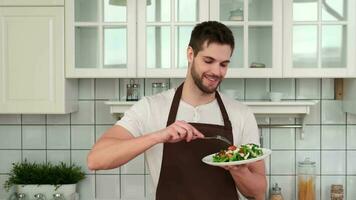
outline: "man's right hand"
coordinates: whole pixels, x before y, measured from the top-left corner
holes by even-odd
[[[184,140],[188,142],[192,140],[200,138],[204,138],[204,135],[194,127],[190,124],[184,121],[175,121],[174,123],[167,127],[157,132],[156,133],[160,142],[165,143],[167,142],[172,143],[178,142]]]

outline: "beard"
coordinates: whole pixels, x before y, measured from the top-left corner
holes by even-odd
[[[195,68],[195,65],[194,60],[193,60],[191,68],[191,73],[193,80],[195,84],[202,92],[206,94],[210,94],[214,93],[217,89],[217,88],[220,84],[222,79],[221,77],[217,77],[219,78],[219,81],[215,88],[214,86],[213,88],[204,85],[203,83],[203,79],[204,73],[203,73],[200,78],[199,75]]]

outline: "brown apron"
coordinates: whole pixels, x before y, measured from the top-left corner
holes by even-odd
[[[219,167],[209,166],[200,160],[205,156],[227,148],[226,143],[216,140],[204,140],[198,139],[190,142],[183,141],[175,143],[165,143],[163,149],[163,156],[159,180],[156,193],[156,200],[238,200],[238,195],[235,188],[235,184],[229,172]],[[228,117],[226,110],[219,94],[216,91],[215,95],[222,114],[224,126],[211,124],[193,123],[189,123],[192,125],[206,136],[214,136],[218,134],[228,138],[232,143],[233,137],[231,123]],[[182,94],[183,84],[177,88],[171,107],[167,123],[168,126],[175,122],[180,100]]]

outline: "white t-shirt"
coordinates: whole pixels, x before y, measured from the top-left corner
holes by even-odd
[[[116,124],[125,128],[135,137],[160,130],[166,127],[171,104],[173,100],[175,89],[171,89],[165,92],[152,96],[144,97],[125,112],[124,116]],[[252,143],[259,144],[259,137],[257,125],[255,118],[253,114],[248,107],[237,101],[224,96],[219,92],[232,125],[234,142],[235,145],[239,145],[247,143]],[[183,120],[187,122],[203,123],[212,124],[223,125],[223,117],[216,99],[209,103],[195,107],[181,100],[179,106],[176,118],[176,120]],[[145,153],[146,159],[155,188],[158,183],[163,153],[163,144],[158,144],[148,149]]]

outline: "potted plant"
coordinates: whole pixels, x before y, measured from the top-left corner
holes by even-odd
[[[23,194],[29,198],[33,198],[37,194],[44,195],[47,199],[51,199],[54,194],[61,194],[66,199],[72,199],[72,195],[75,195],[76,191],[76,184],[85,178],[85,175],[81,168],[73,164],[71,165],[62,162],[56,165],[49,163],[44,163],[40,164],[36,163],[30,163],[26,161],[19,163],[14,163],[12,168],[8,179],[4,185],[5,189],[8,190],[13,186],[15,186],[15,189],[18,194]]]

